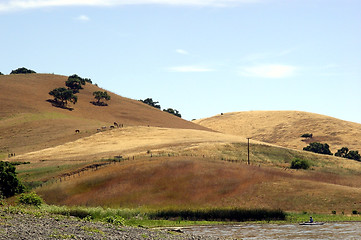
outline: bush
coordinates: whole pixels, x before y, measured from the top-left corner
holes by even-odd
[[[39,207],[43,202],[43,199],[35,193],[33,192],[29,193],[23,193],[19,196],[18,201],[21,204],[23,204],[35,206]]]
[[[353,210],[352,213],[353,215],[357,215],[359,212],[357,210]]]
[[[310,163],[306,160],[296,158],[294,159],[293,159],[291,163],[291,167],[289,168],[294,169],[308,169],[310,167]]]
[[[19,68],[15,70],[11,70],[13,71],[9,74],[27,74],[36,73],[35,71],[22,67],[23,68]]]
[[[16,194],[24,192],[24,186],[19,180],[16,175],[16,168],[12,164],[8,162],[0,161],[0,196],[2,196],[6,198],[9,197],[13,196]]]
[[[304,133],[306,134],[302,134],[301,137],[306,138],[312,138],[313,136],[313,134],[311,133]]]
[[[331,150],[330,152],[329,145],[327,143],[323,144],[319,142],[312,142],[314,143],[310,143],[309,146],[303,148],[303,150],[308,151],[310,151],[316,153],[323,154],[332,155]]]
[[[1,71],[0,74],[0,75],[4,75]]]
[[[121,224],[121,226],[125,224],[125,219],[123,217],[119,216],[109,216],[105,218],[104,217],[104,221],[108,223],[112,223],[111,224],[120,226]]]

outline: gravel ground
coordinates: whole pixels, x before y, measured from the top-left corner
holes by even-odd
[[[204,236],[197,236],[180,233],[176,233],[165,230],[156,230],[123,226],[116,226],[99,222],[95,222],[83,221],[73,217],[53,216],[35,216],[27,214],[9,214],[0,210],[0,240],[25,240],[29,239],[33,240],[52,239],[105,239],[109,240],[116,239],[155,239],[186,240],[221,239],[216,237]]]

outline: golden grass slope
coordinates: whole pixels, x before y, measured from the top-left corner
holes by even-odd
[[[351,150],[357,150],[361,153],[361,124],[346,121],[322,115],[312,113],[297,111],[249,111],[247,112],[233,112],[208,118],[193,121],[193,122],[220,132],[247,137],[252,139],[277,145],[289,148],[297,149],[301,150],[311,142],[317,142],[328,143],[333,154],[342,147],[347,147]],[[312,133],[314,138],[305,140],[299,136],[305,133]]]
[[[96,106],[90,103],[95,100],[92,94],[95,91],[105,91],[94,85],[87,83],[78,95],[78,102],[74,105],[68,105],[74,109],[72,111],[55,107],[51,103],[46,100],[53,99],[48,93],[55,88],[61,87],[65,87],[66,76],[62,76],[50,74],[18,74],[16,75],[6,75],[0,76],[0,159],[5,158],[9,152],[19,154],[58,145],[91,135],[97,132],[97,128],[104,126],[108,128],[115,122],[129,126],[153,126],[160,127],[207,130],[206,128],[184,120],[135,100],[125,98],[108,91],[111,97],[108,106]],[[76,129],[80,130],[80,134],[75,134]]]

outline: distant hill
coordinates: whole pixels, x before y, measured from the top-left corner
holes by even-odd
[[[333,153],[342,147],[347,147],[351,150],[357,150],[361,153],[361,124],[346,121],[318,114],[298,111],[249,111],[247,112],[234,112],[203,119],[193,121],[193,122],[220,132],[247,137],[252,139],[277,145],[289,148],[297,149],[301,150],[311,142],[317,142],[328,143]],[[313,138],[307,139],[300,137],[306,133],[313,133]]]
[[[62,144],[71,141],[96,133],[97,129],[105,126],[108,128],[116,122],[125,126],[133,126],[137,125],[173,128],[192,129],[209,130],[204,127],[195,124],[149,106],[136,100],[125,98],[108,91],[111,98],[107,106],[96,106],[90,103],[94,98],[92,94],[95,91],[105,91],[95,85],[87,83],[78,95],[78,101],[74,106],[74,111],[54,107],[48,100],[53,98],[48,93],[55,88],[61,87],[65,87],[65,82],[68,77],[64,76],[49,74],[17,74],[15,75],[4,75],[0,76],[0,100],[1,104],[0,113],[0,159],[4,157],[9,153],[23,153]],[[80,133],[75,134],[76,129],[80,130]]]

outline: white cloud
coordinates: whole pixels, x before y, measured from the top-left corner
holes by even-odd
[[[275,78],[273,79],[280,78],[284,78],[289,77],[293,75],[297,69],[297,67],[288,65],[272,64],[267,64],[269,65],[258,65],[242,67],[240,68],[239,73],[242,76],[250,77],[269,78]]]
[[[168,69],[169,71],[176,72],[210,72],[215,70],[210,68],[198,66],[178,66],[176,67],[172,67]]]
[[[183,55],[189,55],[189,52],[185,50],[181,49],[176,49],[176,52]]]
[[[87,22],[85,21],[90,21],[90,18],[87,16],[85,15],[81,15],[77,17],[77,20]]]
[[[261,1],[259,0],[3,0],[0,4],[0,12],[4,12],[18,10],[32,9],[48,7],[75,6],[110,6],[125,5],[156,4],[180,6],[205,6],[222,7],[233,6],[237,4],[246,3],[252,3]]]

